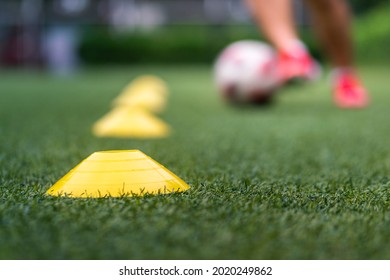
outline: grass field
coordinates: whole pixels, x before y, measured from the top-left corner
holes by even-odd
[[[38,73],[2,71],[0,85],[0,259],[390,259],[390,176],[389,67],[362,67],[361,71],[372,93],[372,105],[368,110],[344,111],[333,107],[326,78],[316,84],[290,87],[281,91],[273,105],[265,108],[233,108],[222,103],[214,91],[209,68],[205,66],[144,67],[85,70],[73,78],[61,79]],[[191,186],[190,190],[181,194],[135,198],[77,199],[48,197],[44,193],[51,185],[92,152],[112,149],[140,149],[175,173]],[[169,107],[162,117],[175,129],[172,137],[160,140],[124,140],[95,138],[91,133],[91,125],[109,110],[110,102],[132,78],[145,73],[155,74],[165,78],[171,89]]]

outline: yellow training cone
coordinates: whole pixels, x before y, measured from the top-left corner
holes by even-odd
[[[122,93],[126,94],[129,92],[133,91],[135,92],[142,89],[148,89],[156,92],[162,95],[167,95],[168,91],[166,83],[161,79],[155,76],[151,75],[142,75],[144,76],[140,76],[132,81],[125,89]]]
[[[137,78],[131,82],[122,90],[117,99],[119,101],[120,101],[122,97],[127,96],[132,96],[131,95],[146,91],[150,91],[165,97],[167,97],[168,93],[168,91],[166,83],[161,79],[155,76],[149,75],[145,75]]]
[[[108,137],[131,138],[156,138],[167,137],[170,132],[169,126],[164,122],[146,111],[139,109],[133,109],[122,106],[114,109],[104,116],[94,124],[93,129],[94,134],[99,137]]]
[[[150,112],[161,112],[165,109],[166,103],[166,96],[159,93],[151,89],[143,88],[138,89],[140,90],[134,91],[130,91],[126,94],[121,95],[116,98],[113,102],[114,106],[125,106],[135,108],[139,108],[144,109]]]
[[[52,186],[46,194],[54,196],[85,197],[95,198],[100,197],[117,197],[150,194],[164,194],[176,192],[182,192],[190,188],[186,183],[166,168],[143,153],[137,150],[131,150],[115,151],[110,151],[96,152],[89,156]]]

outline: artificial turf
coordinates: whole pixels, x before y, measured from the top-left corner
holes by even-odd
[[[297,85],[281,90],[271,106],[236,108],[222,103],[213,86],[210,67],[206,66],[182,66],[150,66],[83,70],[73,77],[57,78],[37,72],[1,71],[0,94],[0,259],[390,259],[390,174],[389,69],[384,67],[362,67],[361,72],[372,93],[372,104],[368,109],[347,111],[332,106],[327,79],[308,85]],[[83,159],[96,150],[139,149],[167,167],[190,185],[191,189],[185,193],[143,197],[87,199],[55,198],[44,195],[47,189]],[[168,139],[152,140],[135,140],[95,138],[91,132],[91,125],[110,109],[110,103],[127,83],[138,75],[151,73],[164,78],[170,87],[169,106],[161,117],[172,126],[174,133]]]

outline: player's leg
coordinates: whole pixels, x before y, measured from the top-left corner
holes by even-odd
[[[291,0],[246,0],[247,3],[254,17],[254,19],[266,37],[277,49],[282,50],[286,49],[293,42],[297,41],[298,37],[292,12]]]
[[[254,17],[254,19],[265,36],[274,46],[278,50],[280,75],[282,82],[295,78],[314,79],[319,76],[319,68],[309,54],[304,44],[300,41],[296,30],[291,0],[245,0]]]
[[[368,103],[368,96],[367,92],[361,84],[356,74],[354,66],[354,59],[352,38],[351,25],[351,15],[348,3],[344,0],[306,0],[313,18],[313,22],[320,40],[321,40],[332,64],[336,68],[333,72],[334,94],[334,101],[338,106],[348,108],[365,107]]]
[[[348,5],[344,0],[306,0],[311,13],[313,22],[319,38],[322,42],[324,47],[328,54],[330,59],[333,64],[342,67],[350,67],[353,62],[353,51],[351,35],[351,17]]]

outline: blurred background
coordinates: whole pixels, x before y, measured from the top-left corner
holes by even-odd
[[[390,34],[390,0],[351,0],[355,15],[354,29],[359,67],[374,100],[367,110],[346,111],[333,108],[328,80],[323,79],[317,83],[285,87],[275,97],[277,106],[235,108],[222,102],[212,81],[212,64],[217,54],[232,41],[263,38],[240,0],[0,0],[0,259],[302,259],[390,259],[390,124],[389,120]],[[168,168],[192,187],[186,194],[126,199],[71,200],[46,197],[45,192],[80,161],[96,151],[139,149]],[[112,102],[133,79],[146,74],[156,75],[166,82],[169,92],[166,111],[152,114],[172,127],[172,136],[160,139],[138,139],[95,137],[91,128],[102,118],[114,110]],[[310,19],[301,0],[293,2],[302,37],[316,57],[325,61],[310,27]]]
[[[243,39],[257,39],[261,37],[242,1],[237,0],[57,0],[0,0],[0,68],[19,68],[46,69],[55,74],[64,75],[71,73],[80,66],[147,63],[210,63],[224,46],[233,41]],[[350,1],[356,16],[355,25],[358,59],[370,63],[390,61],[390,0],[354,0]],[[304,39],[315,56],[321,60],[321,53],[315,39],[310,31],[310,20],[301,1],[294,1],[296,15]]]

